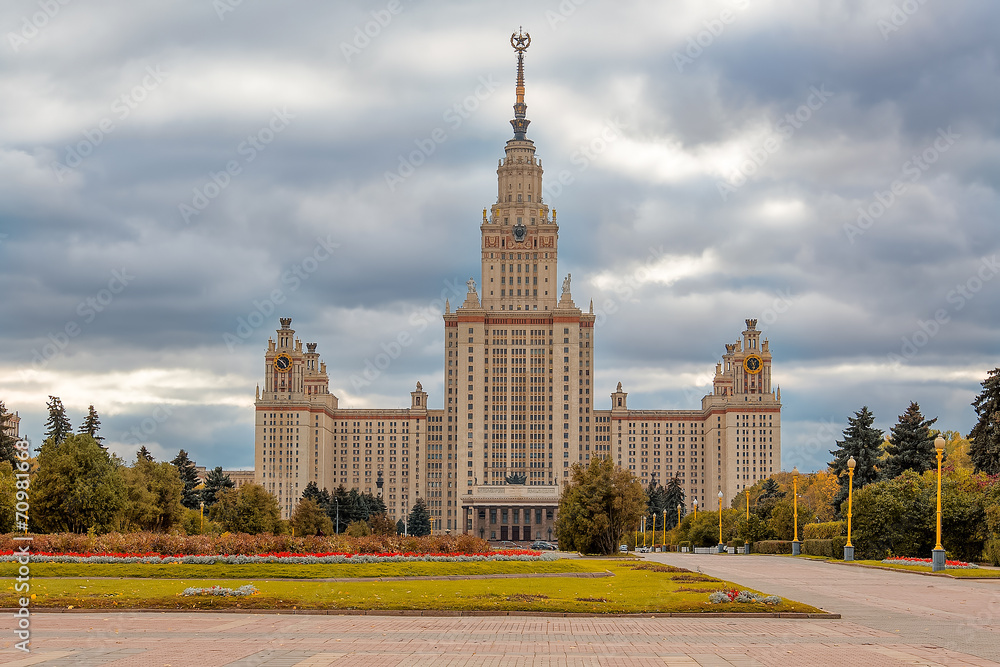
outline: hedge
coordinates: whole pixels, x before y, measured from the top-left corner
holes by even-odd
[[[830,539],[841,536],[846,534],[846,523],[843,521],[831,521],[833,522],[815,523],[806,524],[803,529],[803,538],[806,540],[823,539]]]
[[[838,559],[842,559],[843,555],[843,548],[847,540],[846,536],[838,536],[830,539],[808,539],[803,542],[802,553],[809,555]]]
[[[786,540],[767,540],[754,543],[752,549],[754,553],[767,554],[792,554],[792,541]]]

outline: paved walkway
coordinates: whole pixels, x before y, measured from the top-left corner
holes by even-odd
[[[46,613],[32,616],[32,654],[12,650],[12,622],[0,636],[0,665],[6,667],[89,665],[107,667],[223,667],[323,667],[329,665],[416,666],[521,665],[607,667],[654,665],[727,666],[862,664],[866,667],[914,665],[998,665],[997,615],[1000,610],[1000,583],[932,578],[807,561],[762,557],[651,554],[648,558],[677,564],[842,613],[843,620],[695,618],[619,618],[302,616],[218,613]]]

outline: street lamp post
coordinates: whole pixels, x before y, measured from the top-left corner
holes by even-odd
[[[750,514],[749,491],[748,487],[745,488],[746,504],[746,526],[747,532],[745,535],[745,540],[744,553],[745,555],[750,553],[750,547],[749,536],[750,528],[749,524]]]
[[[936,545],[932,552],[932,571],[940,571],[945,569],[946,565],[946,553],[942,544],[942,537],[941,480],[941,471],[942,459],[945,447],[945,440],[939,435],[934,442],[937,460],[937,498]]]
[[[694,518],[696,521],[698,506],[698,502],[696,498],[693,501],[693,510]]]
[[[662,544],[661,546],[664,551],[666,550],[666,510],[665,508],[663,511],[663,528],[662,526],[663,534]]]
[[[853,485],[853,476],[856,465],[855,459],[851,456],[847,462],[849,477],[849,490],[848,523],[847,543],[844,547],[844,561],[854,561],[854,547],[851,540],[852,526],[852,507]]]
[[[723,542],[722,521],[722,508],[723,492],[720,490],[718,494],[719,504],[719,537],[718,552],[722,554],[725,550],[725,546]]]
[[[336,516],[336,526],[335,531],[339,536],[339,500],[335,498]]]
[[[200,509],[201,521],[200,534],[204,534],[204,501],[200,501]],[[938,541],[940,544],[940,539]],[[940,535],[940,530],[939,533]]]
[[[799,472],[795,466],[792,473],[793,477],[793,530],[792,555],[800,555],[801,551],[801,543],[799,542],[797,528],[798,517],[797,510],[797,483]]]
[[[655,547],[655,522],[656,516],[655,511],[652,515],[652,525],[651,546]]]

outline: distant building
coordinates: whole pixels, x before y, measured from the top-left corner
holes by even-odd
[[[13,414],[7,413],[10,415],[3,429],[6,435],[19,439],[20,439],[19,430],[19,426],[20,418],[18,413],[14,412]]]
[[[559,496],[574,463],[588,464],[592,457],[609,457],[645,484],[652,480],[665,484],[675,476],[681,483],[689,507],[695,499],[703,508],[716,508],[720,489],[727,505],[740,490],[780,469],[780,390],[772,391],[772,352],[752,318],[716,366],[712,393],[690,410],[630,410],[621,382],[610,396],[610,409],[594,409],[595,314],[578,309],[571,294],[571,276],[559,280],[557,261],[559,229],[555,214],[542,199],[542,166],[526,133],[523,56],[530,39],[520,34],[511,37],[518,54],[514,133],[498,166],[498,194],[481,221],[481,286],[470,278],[465,301],[454,310],[446,303],[443,408],[428,409],[428,396],[418,381],[408,407],[391,409],[343,409],[329,389],[329,376],[313,342],[304,346],[285,317],[264,354],[264,382],[255,395],[255,479],[278,498],[284,516],[288,518],[309,481],[331,490],[340,485],[382,495],[391,518],[404,517],[417,498],[424,497],[434,520],[433,531],[460,531],[495,540],[553,539]]]
[[[249,470],[222,470],[223,474],[228,476],[234,483],[236,490],[245,484],[255,482],[255,471],[251,469]],[[199,480],[204,483],[210,470],[203,466],[196,466],[197,475]]]

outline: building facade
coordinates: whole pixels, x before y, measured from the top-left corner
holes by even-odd
[[[265,352],[265,377],[256,399],[255,467],[257,480],[276,496],[287,518],[310,480],[331,490],[339,485],[383,495],[390,516],[400,519],[421,496],[432,513],[434,532],[465,532],[495,540],[552,539],[560,490],[575,462],[586,464],[595,456],[610,457],[644,483],[679,478],[688,501],[715,508],[721,489],[726,505],[737,492],[780,469],[780,391],[771,389],[771,351],[750,319],[739,340],[730,344],[716,368],[712,394],[705,396],[700,407],[689,410],[630,410],[621,383],[610,396],[610,410],[595,405],[594,368],[595,336],[593,302],[586,313],[573,301],[571,275],[558,279],[558,219],[542,198],[543,169],[527,132],[523,57],[531,39],[520,32],[510,39],[518,58],[512,137],[498,166],[497,200],[484,210],[481,225],[481,284],[469,279],[465,301],[454,309],[445,305],[444,392],[441,409],[430,409],[419,381],[407,409],[340,410],[314,342],[303,347],[286,317]]]

